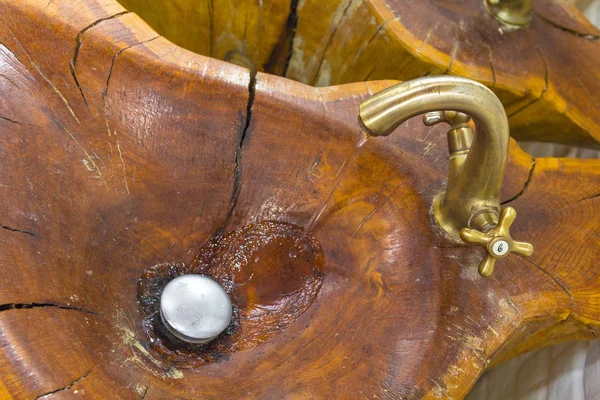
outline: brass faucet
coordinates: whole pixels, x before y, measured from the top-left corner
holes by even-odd
[[[530,255],[534,249],[531,245],[513,241],[508,230],[516,215],[512,208],[507,212],[510,217],[499,222],[500,204],[499,195],[503,180],[509,144],[509,130],[507,116],[501,103],[491,90],[472,80],[451,76],[435,76],[415,79],[387,88],[361,103],[359,110],[359,123],[366,133],[373,136],[387,136],[405,121],[423,113],[426,126],[446,121],[451,127],[448,136],[450,160],[447,190],[434,200],[433,213],[441,228],[454,239],[486,246],[490,257],[494,259],[503,257],[512,251],[522,255]],[[480,273],[486,277],[493,272],[494,263],[487,258],[480,264]],[[468,125],[471,117],[475,125],[476,136]]]
[[[532,18],[533,12],[534,0],[486,0],[486,3],[491,13],[499,20],[505,24],[512,27],[522,27],[528,25]]]

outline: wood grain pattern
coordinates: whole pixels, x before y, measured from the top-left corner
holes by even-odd
[[[91,398],[157,399],[170,398],[349,399],[362,398],[463,398],[485,367],[555,341],[595,338],[600,322],[600,175],[599,160],[532,159],[512,141],[502,199],[519,211],[512,233],[516,240],[531,241],[537,250],[530,260],[511,256],[499,262],[494,276],[486,280],[476,273],[483,249],[450,243],[440,236],[428,213],[434,196],[443,190],[448,166],[444,127],[425,128],[417,118],[409,121],[388,138],[371,138],[358,150],[357,105],[370,94],[396,82],[386,81],[317,88],[260,72],[253,78],[248,70],[183,50],[162,38],[137,17],[116,4],[90,0],[8,1],[0,4],[0,156],[0,271],[0,394],[6,399],[69,398],[76,394]],[[288,327],[261,344],[200,367],[183,368],[172,365],[153,349],[143,329],[137,302],[137,281],[150,266],[165,262],[189,262],[213,235],[269,219],[305,227],[327,198],[343,164],[348,168],[311,233],[320,243],[325,258],[322,286],[314,302]]]
[[[285,76],[304,83],[319,86],[335,85],[366,80],[389,79],[407,80],[430,74],[453,74],[475,79],[491,88],[501,99],[508,112],[512,135],[517,139],[558,142],[598,149],[600,127],[599,94],[600,33],[569,1],[536,0],[533,22],[527,28],[514,30],[504,26],[487,11],[483,0],[454,1],[446,0],[334,0],[325,2],[318,0],[262,0],[258,2],[236,2],[217,0],[198,1],[194,0],[160,1],[120,0],[125,7],[137,13],[160,33],[177,44],[204,55],[228,60],[232,53],[244,55],[258,70]]]

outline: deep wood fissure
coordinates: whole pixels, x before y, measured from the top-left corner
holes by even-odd
[[[277,65],[280,61],[281,55],[284,54],[281,76],[286,77],[291,59],[293,55],[295,35],[297,31],[298,20],[297,7],[298,9],[299,0],[291,0],[290,5],[290,10],[287,17],[284,30],[282,32],[278,42],[274,47],[267,61],[263,67],[265,72],[276,74],[277,72]]]
[[[524,194],[531,183],[536,166],[536,159],[532,157],[532,161],[530,170],[526,181],[524,184],[523,188],[514,196],[509,199],[502,202],[501,201],[501,205],[504,205],[512,202],[516,200],[522,196]]]
[[[73,57],[71,61],[73,68],[75,68],[77,64],[78,57],[82,43],[82,36],[90,29],[94,27],[104,21],[112,19],[116,17],[130,13],[129,11],[124,11],[117,13],[107,17],[99,19],[88,25],[78,32],[75,39],[76,44],[74,50]]]
[[[37,400],[47,396],[50,396],[62,391],[68,390],[73,387],[73,386],[87,377],[93,370],[93,368],[92,368],[80,377],[65,386],[52,391],[40,395],[35,398],[35,400]]]
[[[580,32],[570,28],[566,27],[555,22],[537,13],[534,14],[545,22],[554,27],[560,30],[581,38],[594,41],[599,39],[600,35],[591,34],[587,33]]]
[[[85,106],[89,109],[89,106],[87,100],[78,80],[75,69],[74,65],[70,62],[69,63],[69,67],[71,75],[79,91]]]
[[[252,118],[252,109],[255,98],[256,76],[257,74],[255,70],[249,69],[248,99],[246,107],[246,116],[244,126],[241,133],[239,143],[235,153],[234,174],[234,182],[228,210],[224,221],[220,228],[218,229],[216,234],[220,234],[224,232],[231,219],[238,200],[241,188],[242,170],[242,165],[243,149],[247,142],[248,138],[248,133]]]
[[[297,7],[298,9],[299,0],[292,0],[290,4],[290,12],[288,16],[288,20],[286,22],[286,28],[289,27],[289,42],[287,54],[285,60],[283,69],[282,74],[283,77],[287,76],[287,72],[289,67],[290,61],[293,55],[294,45],[295,36],[297,31],[298,22]]]
[[[12,227],[4,225],[0,223],[0,228],[13,232],[16,232],[26,234],[34,237],[38,237],[35,233]]]
[[[55,303],[43,303],[34,302],[30,303],[12,303],[0,304],[0,312],[11,310],[28,309],[41,308],[50,307],[68,310],[72,310],[79,311],[89,314],[97,316],[104,317],[100,314],[86,309],[85,308],[66,305]]]

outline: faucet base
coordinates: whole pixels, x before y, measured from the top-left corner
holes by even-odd
[[[461,228],[456,226],[456,225],[451,218],[448,218],[448,214],[445,209],[442,205],[445,195],[445,191],[434,198],[433,205],[433,214],[435,221],[448,237],[453,241],[458,243],[462,242],[460,235]]]
[[[450,239],[458,243],[462,243],[461,230],[466,227],[478,230],[482,232],[487,232],[496,227],[498,223],[499,208],[488,206],[472,207],[472,211],[470,216],[466,225],[460,223],[456,215],[452,213],[452,207],[443,204],[447,192],[443,192],[434,198],[432,211],[435,220],[438,225],[447,235]]]

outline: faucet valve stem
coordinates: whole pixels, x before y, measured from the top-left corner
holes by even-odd
[[[447,134],[449,155],[453,156],[460,155],[466,155],[470,149],[474,136],[472,129],[468,125],[468,123],[471,119],[467,114],[455,111],[434,111],[423,114],[423,123],[427,126],[432,126],[444,122],[450,125],[451,127]]]

